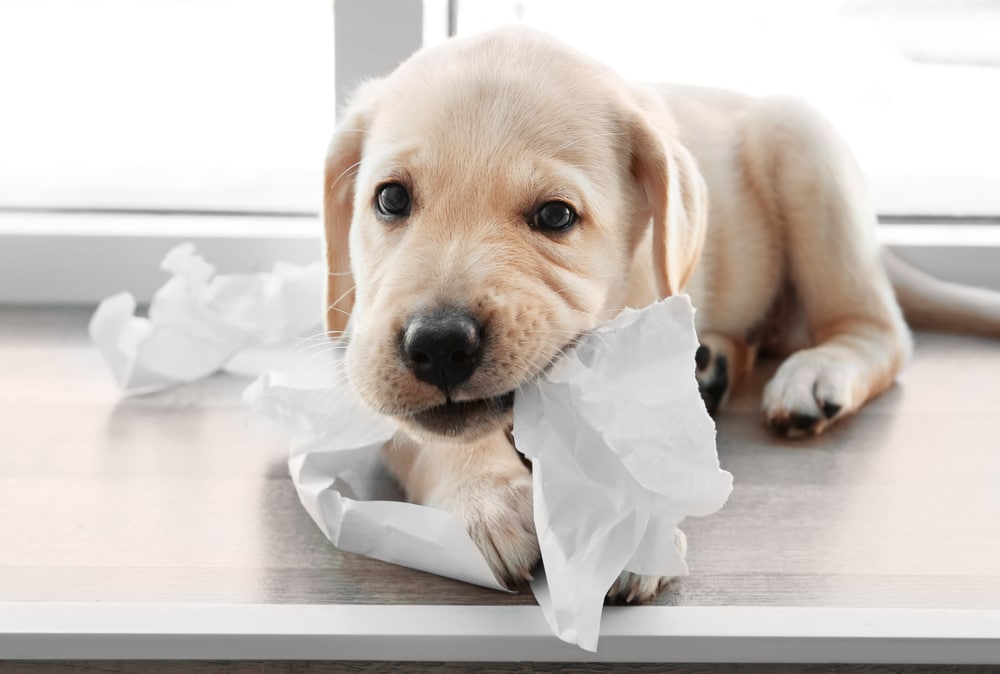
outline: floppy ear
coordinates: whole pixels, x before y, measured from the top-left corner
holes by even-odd
[[[374,81],[362,86],[355,95],[350,106],[337,126],[327,152],[324,175],[323,209],[326,255],[327,260],[326,327],[335,338],[345,329],[354,304],[355,293],[349,253],[349,238],[355,194],[355,179],[361,160],[363,146],[368,130],[370,111],[374,105]]]
[[[672,120],[667,119],[662,126],[655,125],[648,113],[640,110],[632,119],[632,170],[644,191],[652,213],[653,231],[653,264],[659,295],[663,297],[681,292],[694,272],[702,250],[706,233],[708,202],[707,188],[692,155],[676,140]]]

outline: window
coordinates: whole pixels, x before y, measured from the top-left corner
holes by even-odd
[[[867,172],[882,221],[966,220],[943,227],[883,227],[883,241],[906,246],[907,257],[931,272],[958,281],[1000,287],[996,258],[1000,236],[1000,127],[1000,0],[497,0],[89,0],[0,0],[0,302],[93,302],[126,288],[144,300],[166,278],[156,270],[166,249],[190,239],[224,271],[268,269],[276,259],[302,263],[320,257],[319,203],[323,154],[335,120],[335,108],[363,77],[384,74],[419,45],[516,21],[540,27],[618,68],[626,77],[730,87],[757,94],[778,92],[802,95],[824,111],[848,139]]]
[[[332,1],[303,0],[0,0],[0,88],[5,100],[0,118],[0,207],[18,209],[217,211],[288,213],[316,213],[324,147],[334,122]]]
[[[266,270],[278,259],[303,263],[320,257],[318,216],[324,149],[335,122],[333,0],[0,0],[0,248],[0,303],[93,302],[127,288],[143,301],[167,278],[158,268],[165,251],[190,239],[224,271]]]

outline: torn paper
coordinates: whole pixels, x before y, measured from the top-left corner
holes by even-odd
[[[676,526],[686,517],[708,515],[723,506],[732,488],[732,475],[720,469],[715,443],[715,428],[698,393],[693,364],[697,341],[690,302],[686,296],[667,299],[640,311],[626,310],[609,323],[582,337],[571,351],[538,380],[523,386],[515,397],[513,432],[516,448],[532,461],[535,521],[548,587],[535,593],[552,628],[560,638],[590,650],[596,650],[604,595],[624,569],[641,575],[685,576],[687,564],[674,544]]]
[[[665,300],[640,311],[629,311],[583,338],[550,371],[514,395],[514,435],[517,446],[533,463],[535,513],[545,574],[532,588],[551,627],[560,639],[596,650],[604,595],[622,570],[658,575],[684,575],[688,569],[673,543],[676,526],[684,517],[706,515],[722,506],[731,490],[731,476],[718,468],[714,424],[705,412],[693,373],[696,342],[691,304],[685,296]],[[283,371],[265,374],[246,391],[246,400],[265,415],[281,423],[293,440],[288,465],[302,504],[330,540],[342,549],[496,589],[501,588],[459,519],[449,513],[413,504],[355,498],[364,488],[365,467],[398,432],[394,422],[367,409],[346,382],[341,345],[334,345]]]
[[[255,411],[280,424],[291,436],[289,470],[303,506],[330,541],[339,549],[504,591],[459,520],[447,512],[401,501],[361,500],[357,495],[368,491],[369,466],[397,433],[395,422],[366,408],[347,382],[342,362],[342,348],[331,343],[327,350],[288,356],[285,372],[267,372],[247,389],[243,397]]]
[[[184,244],[169,251],[160,267],[173,275],[151,300],[148,318],[135,316],[136,301],[128,292],[112,296],[100,303],[89,325],[90,335],[125,393],[149,392],[200,379],[224,368],[244,374],[258,375],[281,352],[307,331],[317,329],[322,319],[323,268],[319,262],[306,266],[278,263],[270,273],[215,275],[215,268],[195,253],[193,244]]]

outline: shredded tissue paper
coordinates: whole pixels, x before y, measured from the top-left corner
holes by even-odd
[[[323,268],[319,262],[306,266],[278,263],[270,273],[216,275],[215,268],[194,252],[194,246],[188,242],[169,251],[160,267],[174,275],[154,295],[148,310],[148,318],[135,316],[136,300],[126,291],[102,300],[90,322],[89,333],[125,394],[148,393],[206,377],[221,369],[254,376],[311,328],[317,328],[325,283]]]
[[[513,434],[516,446],[532,463],[534,514],[544,568],[531,587],[553,634],[592,652],[597,648],[604,594],[623,570],[646,575],[686,575],[688,567],[674,543],[676,526],[686,517],[709,515],[723,506],[732,488],[732,476],[719,467],[713,422],[706,412],[694,377],[694,310],[686,296],[675,296],[638,310],[626,309],[613,320],[583,336],[553,367],[515,393]],[[400,501],[366,499],[368,468],[398,431],[393,421],[366,408],[349,386],[343,367],[343,348],[332,344],[318,349],[301,349],[277,369],[263,373],[243,395],[255,411],[276,422],[290,438],[289,470],[304,508],[337,548],[503,591],[459,519],[447,512]],[[249,345],[275,345],[308,328],[321,305],[322,273],[308,267],[279,266],[271,275],[218,275],[188,247],[172,250],[163,266],[176,274],[156,295],[148,319],[135,318],[132,297],[120,294],[104,301],[91,323],[91,334],[125,390],[153,390],[181,381],[190,381],[219,369]]]

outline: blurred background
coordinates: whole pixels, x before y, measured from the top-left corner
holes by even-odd
[[[869,176],[879,211],[886,214],[1000,214],[1000,2],[993,0],[620,0],[616,2],[551,0],[486,3],[467,0],[459,2],[458,33],[476,32],[500,23],[520,21],[549,31],[613,66],[628,77],[641,80],[679,82],[729,88],[754,94],[783,93],[804,97],[825,113],[847,138]]]
[[[0,0],[0,246],[23,245],[2,233],[66,232],[85,237],[89,226],[125,234],[151,226],[149,218],[114,219],[120,215],[240,216],[290,219],[285,230],[315,236],[323,155],[341,98],[365,76],[380,75],[418,46],[516,21],[542,28],[612,65],[629,78],[733,88],[755,94],[782,93],[803,96],[828,115],[850,142],[869,178],[878,211],[886,222],[998,222],[1000,209],[1000,0],[424,0]],[[157,220],[156,231],[212,229],[219,222]],[[17,293],[0,287],[0,300],[18,299]],[[87,215],[85,219],[53,221],[53,215]]]

